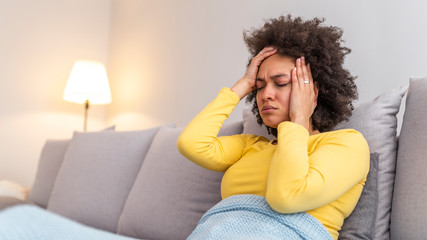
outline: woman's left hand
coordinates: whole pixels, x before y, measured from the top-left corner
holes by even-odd
[[[292,85],[289,114],[291,121],[295,123],[299,124],[303,126],[310,131],[310,120],[313,113],[317,105],[317,100],[318,88],[314,84],[309,64],[306,65],[305,58],[301,57],[296,60],[296,67],[292,71]]]

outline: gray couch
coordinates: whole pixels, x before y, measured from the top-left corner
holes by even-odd
[[[121,132],[109,130],[105,131],[84,133],[76,132],[70,140],[48,140],[42,150],[35,181],[27,201],[22,201],[8,197],[0,197],[0,209],[4,210],[19,204],[34,204],[46,210],[95,228],[141,239],[185,239],[195,227],[198,221],[205,212],[220,200],[220,184],[222,173],[205,170],[182,157],[176,149],[176,141],[182,129],[170,125],[146,130]],[[390,239],[425,239],[427,235],[427,220],[423,217],[427,210],[427,176],[424,172],[427,166],[427,106],[427,78],[412,78],[410,82],[406,102],[406,108],[399,140],[397,138],[397,120],[396,116],[407,88],[393,89],[382,94],[370,102],[358,105],[349,121],[341,124],[336,129],[353,128],[361,132],[369,143],[371,154],[371,167],[367,182],[358,205],[350,217],[346,219],[343,228],[340,232],[340,239]],[[247,133],[263,135],[269,138],[264,128],[260,128],[249,110],[243,110],[243,121],[234,123],[225,123],[219,134],[224,135]]]

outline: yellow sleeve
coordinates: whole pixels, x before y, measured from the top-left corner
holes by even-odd
[[[310,155],[308,155],[308,146],[309,134],[307,130],[300,125],[290,122],[284,122],[278,125],[278,146],[271,162],[268,180],[266,198],[271,207],[275,210],[282,213],[290,213],[306,211],[318,208],[332,202],[337,199],[365,178],[369,169],[369,148],[367,143],[363,136],[358,132],[354,130],[342,131],[338,131],[321,140],[322,141]]]
[[[228,167],[240,159],[243,151],[246,145],[246,137],[242,135],[227,136],[217,137],[218,133],[221,128],[223,123],[234,109],[236,105],[240,102],[240,98],[232,91],[228,88],[223,88],[214,101],[207,105],[187,126],[180,135],[177,142],[177,147],[180,153],[187,158],[200,166],[213,171],[226,171]]]

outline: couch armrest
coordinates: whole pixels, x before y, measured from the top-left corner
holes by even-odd
[[[9,207],[21,204],[32,204],[31,202],[22,200],[20,199],[8,196],[0,196],[0,211],[5,209]]]

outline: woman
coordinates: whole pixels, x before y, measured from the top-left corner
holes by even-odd
[[[264,198],[270,207],[281,216],[297,213],[302,213],[317,220],[327,231],[336,240],[344,220],[353,210],[361,194],[369,168],[369,147],[361,134],[353,129],[331,131],[336,124],[349,118],[353,109],[352,101],[357,98],[357,92],[353,77],[343,67],[344,56],[350,52],[349,48],[342,47],[342,32],[339,28],[324,26],[322,18],[305,21],[288,15],[266,21],[263,27],[245,33],[244,37],[252,56],[247,72],[231,89],[223,88],[215,100],[194,118],[179,137],[177,145],[180,152],[190,160],[207,169],[225,172],[221,187],[222,198],[249,194]],[[265,125],[277,139],[270,141],[263,137],[252,135],[241,135],[217,137],[223,122],[245,95],[248,102],[253,102],[253,111],[258,119],[258,123]]]

